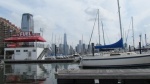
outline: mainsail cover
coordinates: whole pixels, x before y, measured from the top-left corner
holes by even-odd
[[[123,48],[123,39],[121,38],[120,40],[113,44],[108,45],[96,46],[95,45],[95,49],[110,48]]]

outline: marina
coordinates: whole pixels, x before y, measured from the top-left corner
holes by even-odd
[[[0,84],[150,84],[150,44],[149,35],[150,37],[149,29],[150,25],[149,6],[150,1],[146,0],[137,0],[139,1],[131,0],[130,2],[125,0],[107,0],[109,1],[101,0],[61,0],[57,1],[49,0],[34,0],[30,1],[14,0],[7,1],[3,0],[0,4],[0,8],[1,12],[0,17],[0,78]],[[133,17],[135,18],[135,22],[133,22]]]

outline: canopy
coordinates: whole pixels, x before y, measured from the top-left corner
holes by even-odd
[[[46,41],[43,37],[39,36],[21,36],[19,37],[13,37],[7,38],[3,41],[8,42],[46,42]]]
[[[123,39],[121,38],[120,40],[113,44],[100,46],[95,46],[95,50],[96,49],[109,48],[123,48]]]

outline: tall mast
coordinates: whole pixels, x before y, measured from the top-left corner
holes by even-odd
[[[118,4],[118,8],[119,16],[120,28],[121,38],[123,38],[122,35],[122,31],[121,20],[120,11],[119,0],[117,0]]]
[[[147,38],[145,33],[145,46],[147,46]]]
[[[100,44],[100,33],[99,22],[99,8],[98,10],[98,28],[99,40],[99,46]]]
[[[133,21],[133,16],[132,19],[132,28],[133,40],[133,47],[135,47],[134,38],[134,32]]]
[[[105,46],[105,38],[104,33],[103,24],[101,20],[102,28],[103,36],[104,44]]]

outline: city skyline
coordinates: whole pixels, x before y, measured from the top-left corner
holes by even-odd
[[[117,5],[117,0],[107,0],[109,1],[101,0],[81,0],[83,1],[75,0],[61,0],[63,1],[58,0],[52,1],[54,0],[43,0],[45,1],[39,0],[26,1],[22,0],[15,0],[7,1],[1,0],[0,7],[1,12],[0,16],[6,18],[19,27],[21,27],[21,15],[24,13],[29,13],[34,15],[35,25],[35,32],[40,32],[40,28],[44,28],[43,37],[48,41],[46,42],[51,43],[51,36],[53,32],[58,37],[63,35],[66,32],[68,36],[68,44],[72,44],[76,45],[83,35],[84,40],[82,41],[87,44],[88,44],[90,37],[91,32],[94,24],[95,15],[98,8],[100,11],[100,18],[103,22],[105,34],[105,38],[106,44],[111,44],[117,41],[118,41],[120,35],[119,30],[118,12]],[[150,16],[149,15],[150,11],[148,10],[150,1],[148,0],[120,0],[121,13],[123,32],[124,30],[124,36],[127,31],[130,30],[128,37],[128,44],[132,44],[132,39],[131,26],[130,24],[132,15],[134,20],[135,41],[136,46],[138,45],[139,39],[139,35],[142,34],[143,40],[144,42],[144,34],[147,34],[147,42],[149,43],[150,39],[149,38],[149,29],[150,25],[149,20]],[[93,34],[92,42],[97,43],[98,43],[98,41],[97,24],[96,25],[94,31],[94,36]],[[103,44],[102,38],[101,40],[101,44]]]

